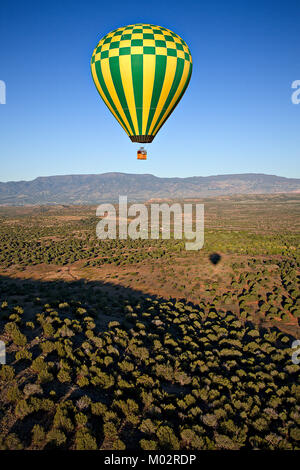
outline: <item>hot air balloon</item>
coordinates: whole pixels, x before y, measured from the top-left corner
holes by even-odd
[[[186,43],[177,34],[166,28],[149,24],[134,24],[116,29],[102,38],[93,52],[91,63],[92,76],[97,89],[104,102],[129,136],[132,142],[145,143],[151,143],[159,130],[171,114],[182,97],[189,83],[192,71],[192,59],[190,51]],[[146,150],[141,148],[143,158],[138,159],[146,159]]]

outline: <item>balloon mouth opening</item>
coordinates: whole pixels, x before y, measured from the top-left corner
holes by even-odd
[[[151,143],[153,141],[154,137],[153,135],[136,135],[134,136],[130,136],[130,138],[132,142],[143,143]]]

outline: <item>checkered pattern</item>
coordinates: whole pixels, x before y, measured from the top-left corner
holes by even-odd
[[[176,57],[192,63],[192,59],[190,51],[186,43],[176,34],[166,28],[149,24],[137,24],[119,28],[111,32],[102,38],[95,49],[92,56],[92,64],[100,60],[112,57],[126,55],[137,55],[150,54]]]
[[[193,66],[191,54],[187,45],[178,35],[165,28],[148,24],[136,24],[119,28],[111,32],[101,39],[94,51],[91,62],[91,70],[96,87],[105,103],[130,137],[133,142],[151,142],[161,127],[168,118],[182,97],[190,80]]]

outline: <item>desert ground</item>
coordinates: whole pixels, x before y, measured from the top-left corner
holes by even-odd
[[[0,449],[244,449],[299,449],[300,432],[299,427],[299,365],[292,361],[293,342],[300,338],[299,255],[300,193],[267,195],[231,196],[174,202],[199,202],[205,205],[205,240],[203,250],[186,252],[184,240],[98,240],[96,236],[96,206],[0,206],[0,338],[6,346],[6,365],[0,365]]]

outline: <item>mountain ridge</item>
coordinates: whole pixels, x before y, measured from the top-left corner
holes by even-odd
[[[18,181],[0,182],[0,205],[76,204],[96,204],[104,202],[114,202],[118,200],[119,195],[127,195],[130,201],[142,201],[155,198],[170,198],[170,199],[211,197],[239,194],[266,194],[300,192],[300,179],[260,173],[228,174],[223,175],[180,177],[160,177],[150,174],[139,174],[112,172],[108,172],[100,174],[94,174],[41,176],[29,181],[22,180]]]

